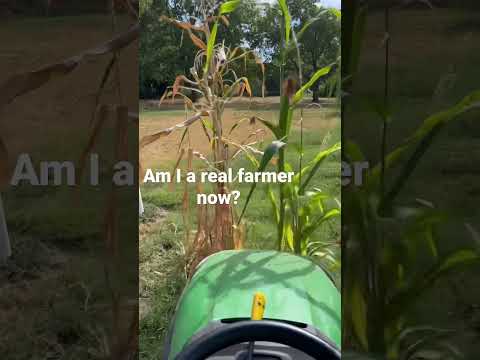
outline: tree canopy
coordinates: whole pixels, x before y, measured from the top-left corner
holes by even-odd
[[[142,28],[142,34],[140,46],[140,85],[142,98],[158,98],[167,86],[172,84],[177,75],[188,74],[198,49],[193,45],[187,33],[160,19],[162,15],[193,23],[198,15],[200,0],[140,0],[140,20]],[[219,26],[218,41],[224,41],[225,45],[234,48],[239,46],[254,49],[262,58],[266,65],[266,80],[267,94],[278,95],[280,84],[279,68],[281,55],[283,50],[281,37],[283,22],[280,9],[277,3],[263,3],[253,0],[242,0],[237,10],[228,16],[229,26]],[[340,44],[340,25],[336,17],[321,7],[318,0],[287,0],[291,14],[293,27],[299,38],[299,46],[302,63],[302,72],[305,79],[322,67],[335,61],[339,54]],[[259,80],[252,83],[253,90],[256,95],[261,93],[261,76],[258,72],[258,65],[245,63],[245,69],[253,78]],[[298,62],[291,61],[284,65],[288,72],[294,73],[298,72]],[[319,88],[318,84],[313,88],[318,98]],[[223,1],[211,1],[218,7]],[[309,22],[311,23],[306,31],[301,30]]]

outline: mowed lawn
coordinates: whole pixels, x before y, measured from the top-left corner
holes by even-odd
[[[142,195],[146,208],[146,215],[141,219],[140,252],[140,293],[141,319],[141,359],[152,359],[159,355],[163,344],[163,339],[179,294],[185,283],[183,264],[184,245],[184,229],[182,211],[184,184],[173,185],[148,183],[141,186]],[[340,140],[340,110],[334,103],[327,101],[320,107],[312,107],[308,106],[303,108],[303,164],[308,163],[322,149]],[[276,238],[277,234],[270,202],[266,194],[266,184],[259,184],[252,198],[244,219],[246,226],[246,248],[257,249],[273,249],[277,247]],[[181,130],[141,150],[142,165],[144,172],[148,167],[160,171],[171,171],[177,161],[179,145],[183,131]],[[240,119],[248,119],[255,116],[276,122],[278,117],[278,106],[275,98],[264,102],[254,101],[254,105],[242,102],[226,109],[224,123],[227,133]],[[140,120],[140,138],[147,135],[181,122],[185,119],[185,113],[181,106],[168,106],[167,110],[142,110]],[[312,181],[311,186],[329,192],[340,200],[340,152],[326,161]],[[258,149],[263,150],[274,138],[259,122],[252,124],[245,120],[231,134],[236,141],[242,141],[254,132],[259,134],[256,138]],[[302,111],[298,110],[295,114],[292,133],[287,150],[287,160],[294,169],[298,169],[300,156],[301,132],[300,123]],[[209,156],[209,143],[198,123],[184,139],[183,145]],[[315,235],[316,239],[340,240],[340,220],[324,225]],[[241,210],[251,185],[232,183],[229,190],[239,190],[241,195],[236,208],[238,214]],[[240,155],[231,164],[235,171],[242,167],[251,172],[255,170],[246,156]],[[194,185],[190,192],[191,209],[195,207]],[[196,160],[193,167],[198,169],[205,166],[200,160]],[[205,194],[211,192],[211,187],[205,184],[204,189]],[[185,160],[179,166],[185,168]]]

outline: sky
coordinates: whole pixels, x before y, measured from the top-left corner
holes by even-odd
[[[341,0],[321,0],[322,4],[326,7],[334,7],[338,9],[342,8],[341,7]]]
[[[320,0],[323,6],[324,5],[326,7],[333,7],[339,9],[341,8],[341,0]],[[273,2],[277,0],[268,0],[269,2]]]

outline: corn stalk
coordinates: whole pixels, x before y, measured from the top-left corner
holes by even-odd
[[[300,169],[296,177],[296,182],[289,184],[279,184],[279,199],[278,204],[271,189],[268,190],[277,223],[277,244],[279,250],[291,249],[297,253],[306,255],[306,246],[312,232],[312,228],[305,232],[303,226],[307,229],[307,224],[300,221],[301,213],[305,210],[299,205],[300,197],[304,196],[307,185],[325,157],[340,149],[339,144],[335,144],[332,148],[319,153],[314,161],[315,163]],[[273,134],[278,141],[288,144],[288,139],[291,131],[294,111],[298,108],[306,93],[319,79],[329,74],[333,70],[331,65],[322,68],[315,72],[305,84],[300,83],[298,91],[296,81],[290,78],[283,81],[280,102],[280,111],[279,120],[276,124],[265,120],[259,119]],[[283,16],[282,39],[284,46],[281,56],[281,64],[286,64],[288,57],[293,53],[300,70],[302,61],[298,50],[298,41],[301,35],[317,20],[313,19],[305,24],[297,37],[292,26],[292,20],[285,0],[277,0]],[[277,147],[278,159],[277,168],[278,172],[284,172],[287,168],[291,170],[291,166],[286,162],[285,155],[286,146]],[[319,227],[323,220],[316,219],[313,223],[317,224],[315,228]],[[251,193],[244,207],[242,214],[246,211],[250,199]],[[339,215],[340,211],[330,214],[328,218]],[[334,11],[335,15],[340,19],[339,11]],[[302,184],[302,175],[308,177]],[[319,213],[324,214],[322,206]],[[251,194],[256,187],[252,186]],[[266,150],[264,157],[269,155]],[[258,171],[264,171],[260,166]],[[302,79],[301,73],[298,79]]]
[[[241,2],[237,0],[224,2],[219,8],[216,14],[212,16],[207,8],[201,8],[203,19],[197,19],[195,23],[183,22],[163,16],[162,20],[168,22],[187,33],[193,43],[199,48],[193,66],[190,70],[190,77],[183,75],[178,76],[174,83],[162,97],[161,102],[168,98],[175,99],[178,95],[184,100],[185,106],[195,114],[180,124],[145,137],[141,141],[141,148],[168,135],[175,130],[184,129],[183,141],[189,131],[190,126],[197,122],[201,123],[205,137],[210,143],[212,152],[210,161],[203,155],[197,157],[206,161],[212,171],[223,172],[228,168],[233,157],[229,150],[229,146],[237,147],[239,152],[243,152],[250,156],[257,151],[251,145],[235,144],[229,137],[233,129],[228,133],[224,130],[223,118],[225,105],[237,96],[243,96],[245,92],[252,97],[252,92],[248,77],[238,77],[232,66],[236,61],[252,59],[264,70],[263,64],[254,52],[238,48],[230,49],[223,44],[217,43],[217,35],[218,29],[221,24],[228,26],[229,22],[227,15],[234,11]],[[239,243],[238,234],[242,233],[234,223],[235,212],[232,204],[224,204],[214,207],[213,227],[197,229],[193,246],[196,252],[201,252],[198,248],[199,244],[207,244],[212,249],[218,250],[235,248],[235,243]],[[226,183],[216,183],[216,194],[224,194],[230,192]],[[195,93],[201,95],[201,100],[197,103],[193,103],[188,93]],[[209,209],[199,213],[198,224],[207,224],[204,219]],[[188,152],[199,153],[188,145]],[[184,207],[184,212],[189,210]]]

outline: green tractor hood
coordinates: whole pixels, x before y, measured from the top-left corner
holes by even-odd
[[[174,359],[184,346],[194,335],[212,323],[230,319],[248,319],[251,315],[252,298],[255,292],[261,292],[265,294],[267,301],[264,318],[302,324],[313,327],[340,349],[341,343],[341,301],[340,294],[331,280],[322,269],[310,260],[292,254],[273,251],[245,251],[223,251],[210,256],[201,263],[192,279],[185,289],[178,305],[167,345],[169,349],[169,360]]]

